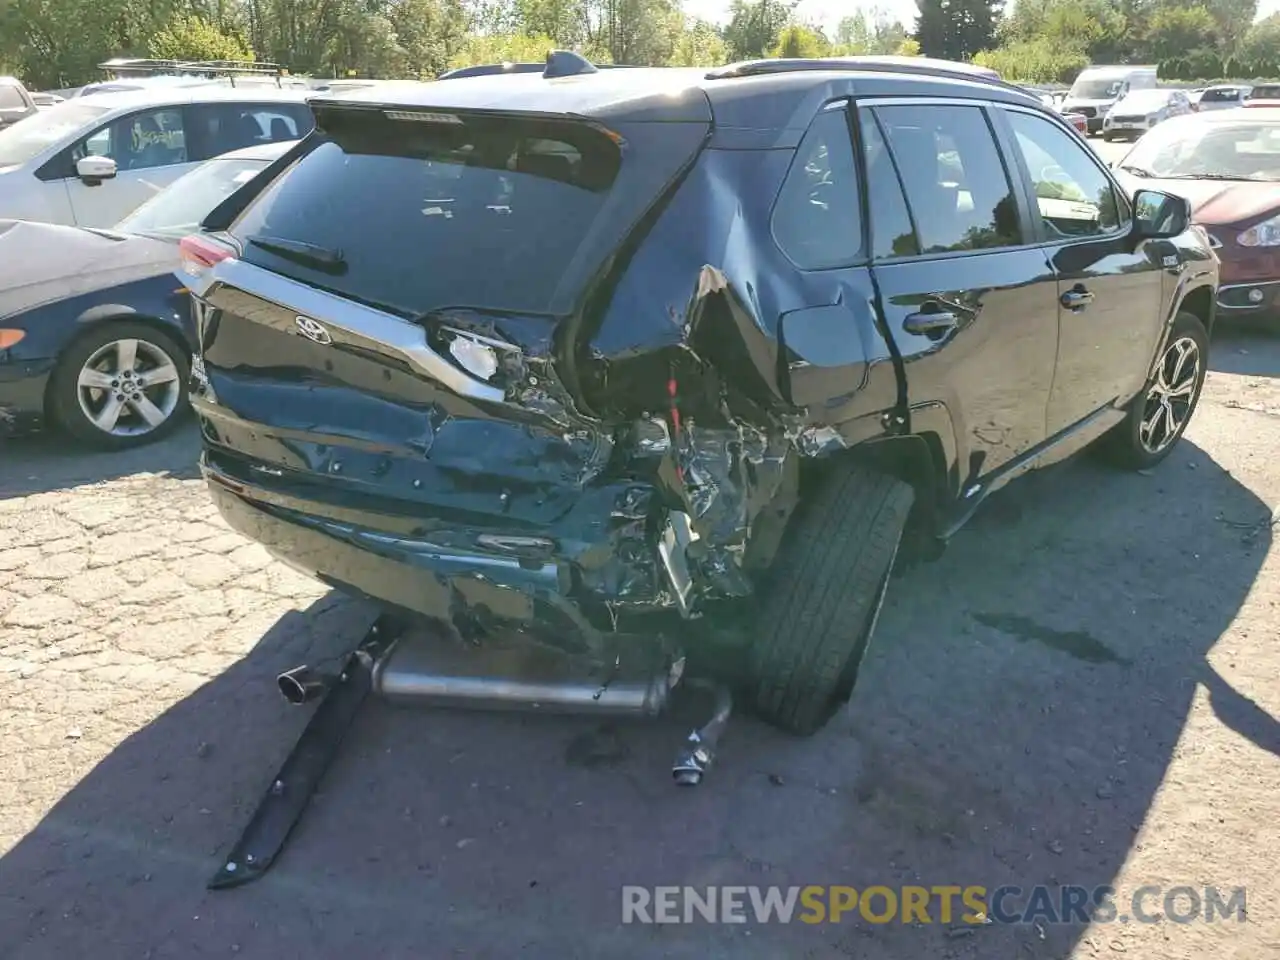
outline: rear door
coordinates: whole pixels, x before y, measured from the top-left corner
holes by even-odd
[[[1036,230],[1055,272],[1061,321],[1058,339],[1058,362],[1048,409],[1048,428],[1051,433],[1066,429],[1102,407],[1132,396],[1142,387],[1162,329],[1162,257],[1177,255],[1173,244],[1167,241],[1132,242],[1132,212],[1127,198],[1098,161],[1095,154],[1053,119],[1025,109],[1010,107],[999,110],[1001,121],[1009,126],[1015,162],[1036,204]]]
[[[1057,348],[1057,286],[1052,270],[1030,232],[1031,225],[1001,155],[988,111],[983,104],[965,101],[902,100],[860,103],[859,112],[867,163],[876,260],[874,270],[885,318],[905,361],[908,395],[914,405],[944,403],[953,425],[962,487],[967,493],[1046,438],[1045,416]],[[893,209],[905,188],[906,208]]]

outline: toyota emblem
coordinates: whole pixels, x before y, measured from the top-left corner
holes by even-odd
[[[296,316],[295,321],[295,326],[299,334],[320,345],[329,345],[333,342],[330,333],[322,324],[315,320],[304,316]]]

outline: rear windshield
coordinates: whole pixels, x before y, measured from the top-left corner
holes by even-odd
[[[322,117],[324,140],[270,185],[229,228],[245,247],[242,259],[344,296],[410,316],[461,306],[518,312],[545,312],[559,283],[604,204],[619,168],[620,152],[615,141],[594,127],[576,122],[474,118],[461,123],[439,115],[399,114],[390,119],[379,110],[342,110]]]
[[[1234,89],[1222,89],[1212,90],[1205,91],[1202,95],[1200,99],[1202,103],[1216,102],[1231,102],[1239,100],[1241,95],[1241,91]]]
[[[1259,86],[1254,87],[1250,95],[1250,99],[1280,99],[1280,86]]]

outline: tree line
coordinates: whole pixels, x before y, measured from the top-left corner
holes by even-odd
[[[919,21],[906,25],[879,9],[857,10],[828,31],[797,18],[796,0],[732,0],[727,21],[719,26],[686,15],[676,0],[0,0],[0,72],[15,73],[33,89],[58,89],[100,79],[97,63],[119,55],[191,60],[255,59],[280,63],[298,75],[429,79],[454,66],[500,61],[540,61],[550,47],[577,49],[595,61],[644,65],[707,66],[765,56],[807,57],[866,54],[918,54],[985,63],[1012,80],[1068,81],[1088,63],[1157,62],[1169,78],[1258,77],[1280,75],[1280,14],[1253,25],[1257,0],[1018,0],[1003,14],[1000,0],[919,0]]]

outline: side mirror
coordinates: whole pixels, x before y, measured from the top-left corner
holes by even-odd
[[[1184,232],[1190,225],[1192,212],[1190,203],[1185,198],[1153,190],[1139,190],[1134,197],[1135,219],[1135,236],[1140,239],[1163,239],[1175,237]]]
[[[76,174],[87,186],[98,186],[102,181],[114,178],[117,174],[117,164],[112,158],[103,156],[86,156],[76,162]]]

